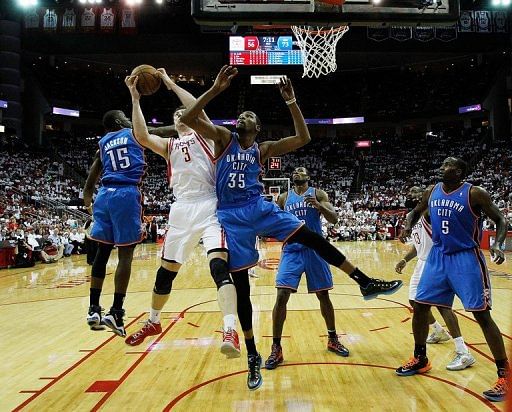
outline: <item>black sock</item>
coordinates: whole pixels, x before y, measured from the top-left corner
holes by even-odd
[[[506,377],[507,373],[508,365],[508,360],[506,359],[502,359],[504,360],[495,360],[495,361],[497,368],[497,373],[499,378],[501,378]]]
[[[328,330],[328,335],[330,339],[337,339],[338,337],[336,331],[337,330]]]
[[[414,355],[414,357],[418,358],[422,357],[426,357],[426,344],[421,345],[415,344]]]
[[[348,276],[357,282],[361,287],[366,288],[370,282],[372,280],[371,279],[357,268]]]
[[[99,301],[102,289],[90,288],[90,306],[94,305],[96,306],[100,306],[99,303]]]
[[[254,337],[248,339],[246,337],[245,342],[248,354],[249,355],[257,355],[257,352],[255,344]]]
[[[281,337],[278,338],[274,337],[273,340],[273,344],[275,344],[279,346],[281,346]]]
[[[115,309],[120,310],[122,310],[123,306],[123,303],[125,298],[125,294],[118,293],[114,293],[114,298],[112,307]]]

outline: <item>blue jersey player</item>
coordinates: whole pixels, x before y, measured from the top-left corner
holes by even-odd
[[[283,327],[286,317],[286,306],[291,293],[297,291],[302,274],[306,275],[308,293],[315,293],[320,303],[321,313],[324,318],[329,336],[328,340],[327,349],[332,352],[345,357],[349,355],[349,351],[339,340],[336,332],[334,309],[328,291],[333,288],[332,274],[328,264],[313,250],[298,243],[284,244],[276,279],[277,296],[273,311],[273,342],[270,355],[265,363],[266,369],[274,369],[284,360],[281,344],[281,339]],[[321,215],[330,223],[337,224],[338,216],[325,191],[309,186],[309,173],[305,167],[297,167],[292,174],[294,186],[291,191],[282,193],[277,200],[279,207],[293,214],[315,233],[322,234]]]
[[[113,110],[106,113],[103,118],[103,123],[107,133],[99,142],[99,149],[90,170],[84,190],[84,204],[90,210],[95,185],[100,177],[100,188],[94,203],[93,224],[89,238],[99,243],[98,250],[92,268],[91,277],[90,304],[87,321],[92,330],[101,329],[104,323],[120,336],[126,336],[123,320],[124,313],[123,304],[131,273],[131,265],[135,246],[144,239],[143,222],[142,197],[140,186],[145,173],[146,165],[144,155],[144,149],[133,136],[131,122],[122,111]],[[108,314],[102,317],[99,302],[109,256],[114,246],[118,247],[119,260],[115,275],[115,290],[113,304]],[[162,127],[160,132],[166,133]]]
[[[230,66],[223,66],[211,88],[198,98],[194,105],[183,113],[181,121],[215,143],[216,171],[216,188],[218,200],[218,219],[226,231],[229,254],[229,264],[237,294],[237,307],[239,319],[244,333],[248,356],[248,388],[255,389],[261,385],[261,358],[256,350],[252,328],[252,308],[250,297],[248,269],[256,265],[258,261],[258,254],[255,245],[257,236],[273,237],[284,242],[295,242],[303,244],[313,249],[327,262],[343,270],[359,283],[363,295],[368,298],[374,297],[380,293],[393,293],[402,285],[401,281],[388,282],[370,278],[350,263],[341,252],[324,239],[321,235],[310,230],[293,214],[282,210],[276,204],[263,200],[263,186],[260,180],[264,164],[269,157],[282,155],[302,147],[311,140],[308,129],[296,100],[291,82],[288,78],[281,78],[278,86],[281,94],[290,111],[294,124],[295,134],[277,141],[266,141],[259,144],[255,141],[261,127],[260,119],[253,111],[245,111],[239,115],[236,125],[236,132],[232,132],[224,127],[214,125],[203,120],[200,115],[204,107],[216,96],[227,88],[237,73],[237,69]]]
[[[417,290],[413,324],[415,344],[414,356],[396,371],[399,376],[406,376],[426,372],[431,369],[426,353],[426,341],[428,333],[428,315],[431,306],[443,306],[451,308],[455,294],[459,297],[466,311],[471,311],[483,332],[495,360],[498,372],[498,379],[495,386],[483,393],[486,398],[492,401],[504,401],[509,383],[507,372],[509,367],[503,340],[500,330],[490,315],[491,303],[491,287],[485,259],[479,247],[482,214],[486,215],[496,223],[496,240],[490,248],[491,256],[496,264],[501,264],[505,261],[501,247],[506,237],[507,224],[504,217],[492,200],[488,192],[482,188],[463,181],[467,174],[467,164],[461,159],[449,157],[442,164],[439,175],[441,182],[428,188],[421,201],[408,216],[405,228],[401,235],[401,241],[410,235],[412,227],[417,223],[423,212],[427,211],[431,221],[433,246],[426,262]]]

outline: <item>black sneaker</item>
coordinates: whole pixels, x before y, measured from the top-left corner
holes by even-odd
[[[126,337],[126,332],[124,326],[123,318],[125,314],[124,308],[120,310],[111,308],[109,312],[102,319],[102,323],[109,327],[113,332],[122,337]]]
[[[255,355],[248,355],[248,372],[247,385],[250,390],[255,390],[259,388],[262,384],[262,378],[260,370],[262,361],[261,355],[257,354]]]
[[[417,358],[413,356],[408,361],[398,368],[396,370],[396,374],[400,376],[411,376],[415,374],[422,374],[427,372],[432,369],[432,367],[427,357],[424,356]]]
[[[277,368],[278,365],[284,361],[284,359],[281,346],[276,344],[273,344],[271,349],[271,353],[265,363],[265,368],[269,370]]]
[[[103,309],[99,306],[95,305],[91,305],[89,308],[88,313],[86,320],[91,330],[102,330],[106,329],[102,322],[102,316],[101,314]]]
[[[372,277],[370,283],[364,288],[360,285],[360,290],[365,300],[369,300],[375,298],[380,294],[384,294],[389,295],[395,293],[399,289],[400,289],[403,283],[402,280],[385,281],[380,279],[374,279]]]

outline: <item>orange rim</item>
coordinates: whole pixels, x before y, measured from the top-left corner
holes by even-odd
[[[348,30],[348,26],[342,26],[325,30],[316,30],[306,29],[300,26],[291,26],[297,29],[296,30],[303,33],[307,33],[313,35],[332,33],[333,34],[342,31],[344,32]]]

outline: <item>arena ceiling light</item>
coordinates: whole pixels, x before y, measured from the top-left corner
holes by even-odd
[[[38,0],[18,0],[18,5],[21,7],[25,8],[30,7],[37,6],[38,2]]]

